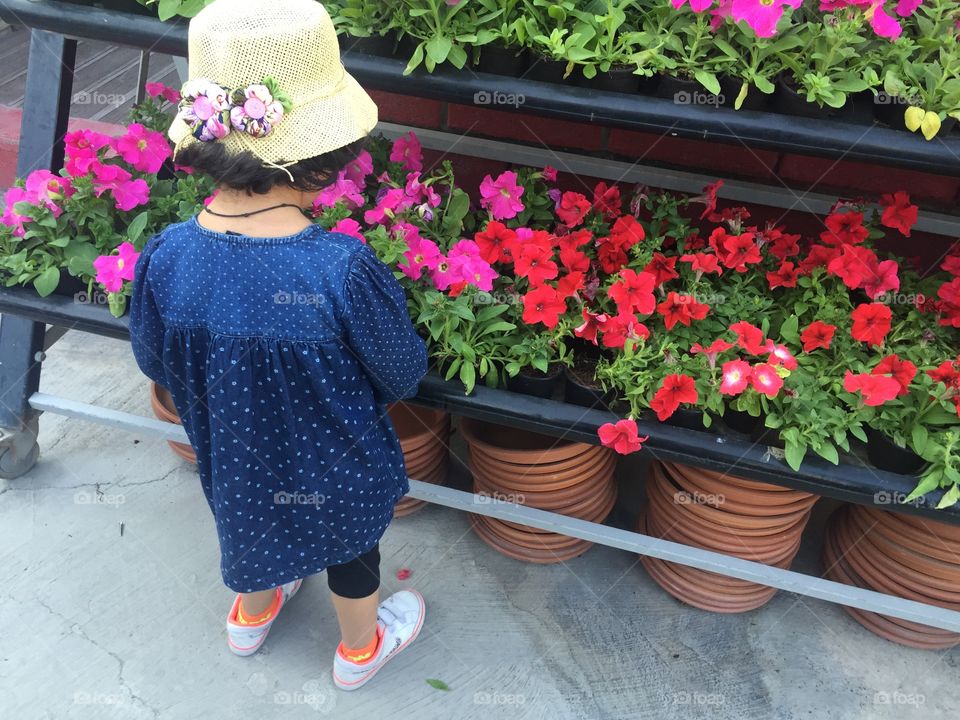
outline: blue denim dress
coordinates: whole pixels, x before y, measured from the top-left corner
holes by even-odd
[[[253,593],[347,562],[375,546],[391,520],[395,502],[409,490],[400,446],[385,405],[413,395],[426,371],[426,349],[408,317],[405,294],[392,273],[368,247],[352,237],[313,227],[291,237],[261,238],[219,233],[204,228],[194,219],[169,227],[148,242],[136,266],[130,313],[131,342],[136,361],[146,375],[169,390],[196,455],[201,483],[218,528],[223,581],[233,591]]]

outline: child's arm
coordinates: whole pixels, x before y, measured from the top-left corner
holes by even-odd
[[[388,267],[378,260],[371,249],[364,247],[354,255],[345,285],[345,309],[342,318],[350,351],[357,357],[372,383],[379,404],[389,404],[416,394],[419,382],[427,370],[427,356],[425,344],[416,332],[408,314],[404,291]]]
[[[133,353],[139,367],[146,376],[165,387],[167,383],[163,370],[163,352],[164,326],[156,302],[152,288],[147,277],[147,270],[151,255],[159,243],[159,236],[150,240],[141,254],[136,264],[130,308],[130,317],[129,326]]]

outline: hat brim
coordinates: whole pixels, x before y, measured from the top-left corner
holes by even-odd
[[[343,88],[334,94],[293,107],[267,136],[258,139],[234,129],[225,138],[215,141],[224,144],[231,153],[249,151],[261,159],[272,164],[292,163],[319,156],[346,146],[370,134],[378,123],[378,107],[351,74],[345,73]],[[200,141],[193,136],[189,126],[178,117],[171,124],[168,135],[178,150]]]

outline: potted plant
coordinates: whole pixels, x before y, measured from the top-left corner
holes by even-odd
[[[394,54],[396,42],[393,32],[399,22],[398,18],[399,0],[386,0],[382,2],[372,3],[361,0],[341,0],[335,3],[325,2],[326,7],[330,14],[341,40],[340,44],[343,51],[356,51],[374,55],[390,56]]]
[[[703,104],[732,105],[739,88],[727,98],[722,97],[726,91],[721,84],[721,80],[727,78],[735,59],[720,51],[714,42],[716,37],[709,15],[705,12],[695,12],[691,9],[683,8],[679,11],[670,13],[670,21],[665,30],[667,55],[674,61],[676,69],[662,78],[658,90],[660,96],[673,98],[679,102],[700,102],[697,97],[705,91],[710,96],[702,98]]]
[[[484,9],[484,16],[489,18],[485,26],[478,29],[474,55],[474,64],[478,71],[515,77],[520,76],[527,67],[527,59],[526,46],[530,24],[528,19],[521,14],[522,5],[521,0],[508,0],[501,2],[494,0],[478,0],[478,5]]]
[[[468,2],[449,3],[444,0],[401,0],[396,15],[398,25],[401,32],[412,39],[413,45],[412,54],[404,71],[405,75],[409,74],[422,64],[428,72],[432,72],[436,66],[447,62],[461,70],[468,62],[467,48],[478,41],[477,30],[502,14],[503,10],[499,9],[478,15],[470,12]]]

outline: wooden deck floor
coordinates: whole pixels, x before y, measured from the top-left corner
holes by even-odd
[[[130,48],[111,46],[103,43],[81,40],[78,45],[71,116],[117,124],[125,122],[129,108],[136,96],[140,51]],[[0,105],[18,108],[23,106],[30,34],[28,30],[20,28],[0,29],[0,68],[4,69],[0,77]],[[149,60],[148,82],[164,82],[177,88],[181,84],[170,55],[152,54]]]

